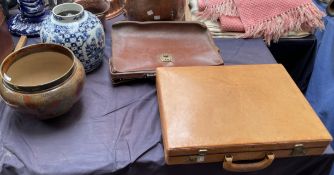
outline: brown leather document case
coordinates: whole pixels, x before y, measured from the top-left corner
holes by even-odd
[[[211,162],[221,162],[226,170],[239,172],[260,170],[268,166],[277,158],[294,156],[321,155],[332,139],[327,130],[282,65],[247,65],[237,66],[157,68],[157,90],[163,138],[165,157],[167,164],[181,164]],[[257,160],[243,164],[234,162],[241,160]]]
[[[112,57],[110,60],[110,66],[111,76],[114,84],[129,80],[155,77],[155,72],[157,67],[188,66],[206,66],[221,65],[223,64],[223,60],[220,55],[219,50],[215,45],[205,25],[195,22],[118,22],[112,26]]]
[[[0,5],[0,62],[9,54],[12,52],[14,46],[13,43],[12,37],[9,31],[8,30],[4,14],[2,9]]]

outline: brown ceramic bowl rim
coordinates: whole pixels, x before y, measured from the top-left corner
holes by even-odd
[[[105,8],[104,7],[103,11],[96,13],[90,12],[97,16],[102,16],[107,15],[105,14],[109,11],[110,7],[110,2],[107,0],[101,0],[105,2],[106,2],[106,6],[104,6]],[[84,10],[88,11],[82,3],[85,1],[83,0],[77,0],[73,2],[79,4],[84,8]]]
[[[127,1],[128,0],[123,0],[123,2],[117,1],[119,2],[118,4],[116,3],[118,6],[115,7],[117,8],[113,7],[115,8],[109,8],[108,12],[107,13],[105,18],[108,20],[112,19],[120,15],[126,11],[125,8]],[[107,0],[110,2],[110,6],[112,7],[112,5],[111,4],[114,3],[114,0]]]
[[[72,74],[75,68],[75,60],[76,58],[73,52],[69,49],[61,45],[48,43],[43,43],[39,44],[35,44],[24,47],[18,50],[13,52],[6,57],[1,64],[0,69],[0,75],[3,83],[9,88],[15,91],[30,92],[42,91],[45,90],[50,89],[57,86],[67,80]],[[64,74],[53,80],[45,83],[31,86],[25,86],[12,83],[8,81],[5,77],[6,77],[6,73],[10,66],[18,60],[22,58],[27,55],[34,53],[42,52],[44,51],[52,51],[64,54],[71,58],[72,62],[71,66]]]
[[[98,16],[106,15],[107,11],[108,12],[110,8],[110,2],[107,0],[103,0],[107,2],[106,5],[107,3],[105,10],[102,12],[94,14]]]

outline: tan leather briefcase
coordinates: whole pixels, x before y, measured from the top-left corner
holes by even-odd
[[[219,50],[215,45],[210,34],[205,25],[195,22],[118,22],[112,26],[112,57],[110,60],[110,66],[111,76],[114,84],[130,80],[136,79],[151,78],[155,76],[156,67],[189,66],[206,66],[221,65],[223,64],[223,60],[220,55]]]
[[[260,170],[268,166],[277,158],[294,156],[321,155],[332,139],[329,133],[286,71],[282,65],[250,65],[236,66],[202,67],[157,68],[157,89],[165,155],[167,164],[181,164],[211,162],[223,162],[223,166],[226,170],[239,172]],[[259,161],[243,164],[234,163],[239,160],[257,160]]]
[[[6,21],[5,17],[3,13],[2,7],[0,5],[0,61],[1,61],[8,55],[12,52],[14,46],[11,34],[10,33],[8,30]]]

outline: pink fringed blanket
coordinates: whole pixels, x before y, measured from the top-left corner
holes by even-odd
[[[244,32],[243,37],[247,38],[250,37],[264,37],[268,44],[272,40],[277,41],[281,36],[286,34],[290,31],[311,31],[318,27],[323,28],[322,18],[324,15],[318,8],[314,6],[312,0],[198,0],[199,7],[201,11],[199,14],[200,17],[208,19],[220,19],[221,26],[224,31],[239,32]]]

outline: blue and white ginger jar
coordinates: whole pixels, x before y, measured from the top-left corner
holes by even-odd
[[[96,16],[89,12],[84,10],[84,9],[81,5],[73,3],[64,3],[57,6],[53,8],[52,13],[47,20],[44,21],[40,32],[41,42],[44,43],[55,43],[60,44],[72,50],[76,57],[81,61],[84,66],[86,73],[90,72],[97,68],[103,61],[105,44],[105,35],[103,27],[100,21]]]

